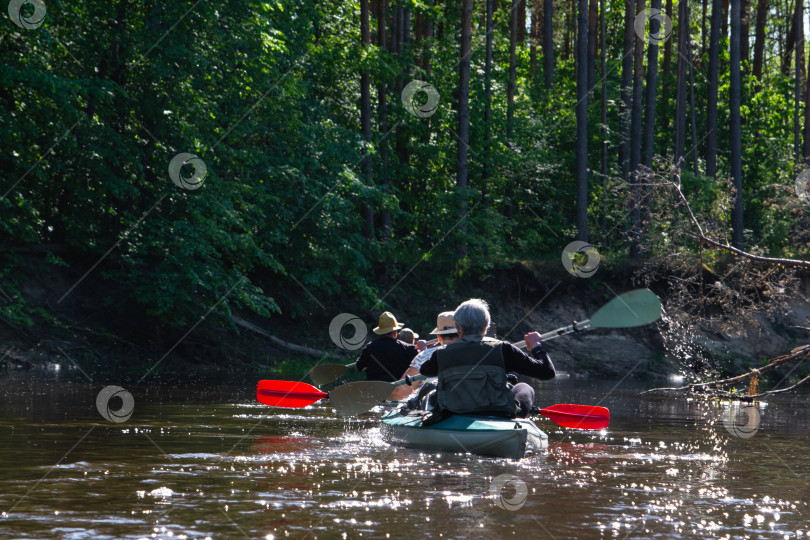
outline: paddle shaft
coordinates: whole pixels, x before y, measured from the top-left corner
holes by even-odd
[[[540,337],[541,341],[545,341],[565,335],[578,332],[586,329],[589,327],[590,319],[579,322],[575,322],[569,325],[541,334]],[[526,342],[523,341],[513,343],[514,347],[522,348],[526,348]]]

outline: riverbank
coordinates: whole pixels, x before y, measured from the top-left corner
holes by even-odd
[[[98,276],[72,291],[66,302],[58,301],[77,279],[72,269],[31,265],[32,273],[13,298],[6,297],[0,332],[0,369],[33,370],[65,369],[89,375],[113,374],[125,380],[147,376],[168,379],[212,379],[272,374],[300,377],[325,354],[333,361],[350,362],[357,352],[340,348],[329,325],[339,313],[353,313],[371,329],[380,310],[348,305],[319,305],[301,291],[302,314],[293,318],[283,313],[266,318],[243,313],[226,313],[200,305],[200,318],[175,327],[157,324],[138,304],[121,300],[126,297],[115,283]],[[559,371],[575,376],[661,380],[675,374],[701,374],[707,371],[739,372],[792,349],[810,339],[808,282],[803,282],[800,293],[788,305],[749,312],[736,320],[674,317],[667,314],[659,323],[635,329],[590,331],[549,341],[546,345]],[[638,287],[633,281],[635,269],[602,269],[590,279],[570,276],[557,261],[547,262],[516,262],[486,273],[470,274],[462,289],[438,294],[413,290],[414,284],[405,281],[384,307],[425,337],[434,324],[436,311],[453,309],[458,302],[469,297],[481,297],[490,301],[493,317],[492,335],[517,342],[529,330],[547,331],[587,318],[617,294]],[[650,283],[669,314],[677,308],[667,296],[666,282]],[[11,303],[22,304],[30,322],[8,316]]]

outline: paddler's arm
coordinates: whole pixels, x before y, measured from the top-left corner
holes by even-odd
[[[504,343],[502,347],[503,355],[506,371],[514,371],[518,373],[542,380],[546,380],[554,378],[556,373],[552,362],[548,354],[543,348],[542,343],[537,332],[532,332],[523,337],[527,344],[527,348],[531,348],[531,357],[519,349],[508,343]]]

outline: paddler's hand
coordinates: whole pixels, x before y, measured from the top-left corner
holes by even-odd
[[[531,332],[524,335],[524,340],[527,346],[527,350],[530,351],[536,347],[542,344],[542,341],[539,333],[535,332]]]
[[[421,352],[427,349],[427,342],[424,340],[419,339],[421,340],[417,340],[416,344],[416,348]]]

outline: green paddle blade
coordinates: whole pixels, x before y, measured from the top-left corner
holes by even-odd
[[[638,289],[620,295],[609,302],[597,311],[590,319],[590,326],[594,328],[622,328],[646,325],[659,319],[662,313],[660,300],[650,289]]]
[[[329,401],[341,416],[354,416],[368,411],[388,397],[395,388],[394,384],[388,382],[376,381],[359,381],[340,386],[334,389],[329,392]]]
[[[315,385],[322,385],[330,383],[338,379],[347,371],[348,367],[340,364],[319,364],[311,369],[309,373],[310,378]]]

